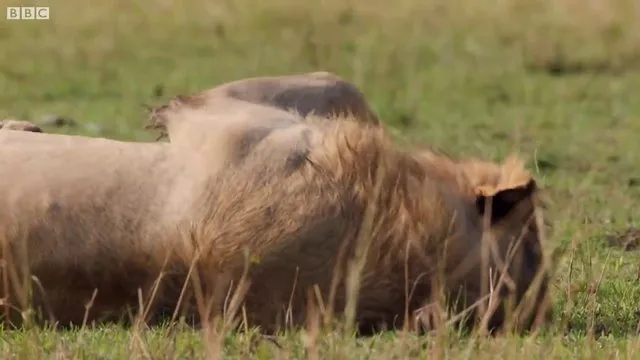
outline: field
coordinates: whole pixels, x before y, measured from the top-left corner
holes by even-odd
[[[447,333],[423,337],[389,333],[362,340],[336,332],[314,337],[299,332],[272,339],[253,334],[229,334],[223,339],[205,339],[200,332],[189,330],[125,330],[117,327],[61,332],[38,329],[0,333],[0,358],[201,358],[216,353],[215,344],[223,343],[224,358],[429,358],[509,359],[514,358],[639,358],[640,265],[635,247],[640,241],[640,5],[634,0],[397,0],[392,2],[377,0],[268,1],[242,0],[199,1],[145,0],[86,3],[78,0],[38,1],[37,5],[50,7],[50,21],[0,21],[0,116],[36,121],[53,114],[75,119],[77,127],[46,127],[46,131],[144,141],[155,139],[142,127],[145,115],[142,103],[157,104],[176,94],[195,91],[240,78],[327,70],[356,83],[400,142],[433,144],[455,155],[476,155],[499,161],[514,150],[527,158],[529,165],[554,200],[547,213],[554,226],[545,247],[563,252],[552,287],[556,317],[550,327],[536,336],[485,338]],[[7,5],[28,5],[33,2],[8,0]]]

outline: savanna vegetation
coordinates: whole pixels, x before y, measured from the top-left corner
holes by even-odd
[[[640,319],[640,269],[636,247],[640,241],[640,3],[632,0],[399,0],[391,2],[378,0],[266,1],[244,0],[199,1],[148,0],[95,2],[60,0],[38,2],[38,6],[50,6],[50,21],[0,21],[0,118],[11,117],[45,123],[45,131],[144,141],[154,140],[154,135],[143,128],[146,114],[141,104],[158,104],[177,94],[192,92],[249,76],[286,74],[322,70],[336,73],[360,87],[387,127],[405,144],[433,144],[453,154],[500,160],[514,150],[528,159],[528,166],[553,199],[546,214],[553,225],[544,246],[558,255],[559,264],[551,286],[555,311],[550,327],[535,336],[476,337],[459,335],[453,330],[425,336],[389,332],[362,340],[336,330],[288,333],[271,339],[253,332],[213,334],[177,326],[159,329],[105,327],[60,332],[36,327],[0,333],[1,358],[202,358],[222,353],[225,358],[471,358],[637,358],[640,348],[637,332]],[[24,1],[8,0],[6,6],[28,5]]]

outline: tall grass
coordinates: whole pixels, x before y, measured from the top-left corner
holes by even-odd
[[[639,344],[635,335],[638,321],[637,255],[605,246],[601,240],[607,233],[637,224],[640,194],[635,184],[640,150],[637,140],[640,112],[638,55],[640,47],[640,4],[632,0],[450,0],[348,1],[324,0],[320,2],[227,0],[218,2],[155,0],[119,1],[88,4],[77,0],[39,1],[51,7],[51,21],[0,22],[0,115],[36,120],[50,112],[69,116],[79,121],[80,127],[45,130],[151,141],[152,136],[143,130],[141,104],[243,77],[320,70],[333,71],[360,86],[392,133],[409,142],[432,142],[455,154],[477,154],[497,160],[514,149],[531,156],[531,166],[549,190],[553,203],[548,213],[555,227],[544,245],[559,263],[551,287],[556,315],[550,329],[529,337],[505,336],[495,339],[459,336],[455,331],[440,331],[437,336],[387,333],[360,340],[339,331],[323,330],[323,299],[309,304],[310,321],[305,332],[293,332],[274,338],[250,332],[223,331],[222,321],[210,332],[191,330],[178,325],[157,329],[108,327],[61,332],[35,327],[1,334],[0,351],[5,358],[83,358],[188,358],[223,353],[227,357],[287,358],[405,358],[409,357],[466,358],[528,357],[533,358],[633,358]],[[6,6],[26,5],[19,0],[7,0]],[[442,309],[435,305],[428,309],[439,315]]]

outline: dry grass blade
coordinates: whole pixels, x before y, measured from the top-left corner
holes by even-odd
[[[354,330],[357,309],[361,274],[367,260],[368,252],[373,236],[375,236],[376,226],[374,222],[380,209],[377,208],[377,200],[381,196],[383,173],[386,168],[383,164],[378,164],[375,174],[374,181],[374,187],[372,197],[365,210],[357,236],[355,245],[356,247],[354,257],[350,259],[348,269],[346,281],[346,292],[345,321],[344,328],[346,333],[349,334]]]

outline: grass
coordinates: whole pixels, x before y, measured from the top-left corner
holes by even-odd
[[[634,0],[401,0],[393,1],[324,0],[319,2],[228,0],[214,2],[158,0],[115,1],[89,4],[78,0],[40,1],[36,4],[51,6],[50,21],[0,21],[0,115],[36,121],[49,113],[75,118],[79,127],[45,130],[131,140],[153,140],[153,135],[143,131],[144,110],[139,104],[161,102],[174,95],[198,90],[243,77],[323,70],[332,71],[359,85],[389,128],[406,141],[432,143],[458,155],[477,155],[498,161],[513,150],[523,154],[554,200],[548,214],[555,226],[546,246],[566,250],[552,286],[556,313],[552,327],[537,337],[467,338],[452,334],[418,337],[390,333],[360,340],[334,333],[318,337],[316,346],[303,332],[268,340],[253,333],[228,335],[224,340],[225,357],[280,358],[312,357],[304,348],[319,350],[320,358],[518,358],[635,358],[640,345],[636,335],[640,317],[640,274],[637,252],[610,245],[607,236],[640,225],[640,60],[640,7]],[[0,333],[0,352],[3,358],[188,358],[205,356],[201,334],[188,330],[167,329],[131,331],[107,327],[96,330],[80,330],[61,333],[39,329]],[[26,5],[24,1],[8,0],[7,5]]]

